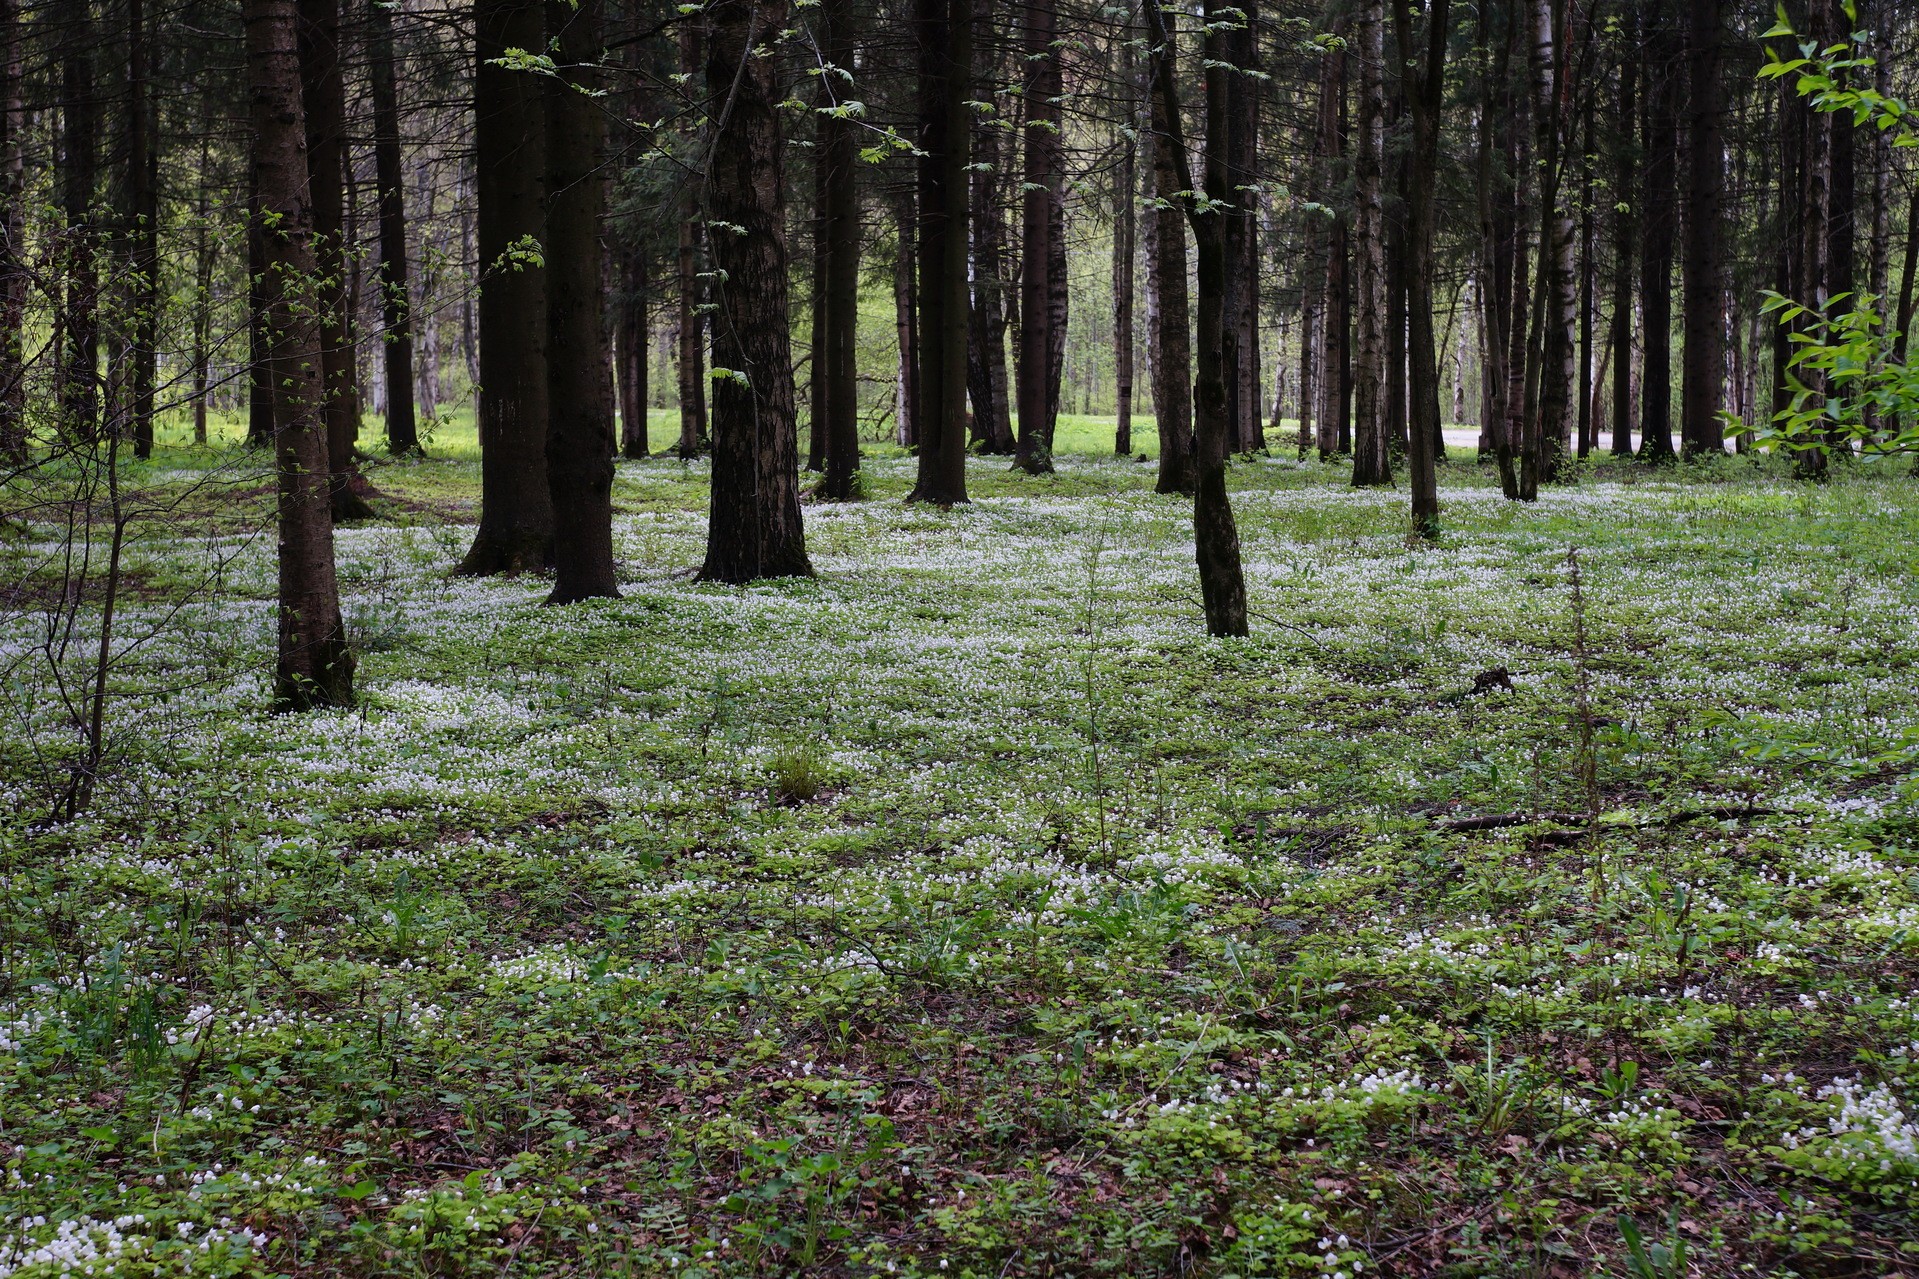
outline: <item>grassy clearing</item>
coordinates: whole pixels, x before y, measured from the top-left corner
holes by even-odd
[[[911,460],[875,459],[873,502],[807,510],[817,580],[731,589],[691,583],[704,533],[703,463],[621,463],[617,533],[624,599],[545,611],[540,582],[451,579],[478,496],[470,453],[372,468],[394,520],[340,532],[366,705],[353,713],[267,718],[272,541],[145,539],[133,616],[183,609],[123,678],[135,696],[117,704],[115,772],[83,822],[32,830],[37,776],[22,747],[4,746],[11,806],[0,870],[0,1276],[105,1273],[431,1275],[1481,1275],[1878,1274],[1919,1270],[1919,857],[1913,485],[1878,473],[1805,488],[1739,463],[1682,477],[1616,470],[1517,508],[1466,465],[1444,474],[1448,534],[1439,550],[1408,551],[1401,497],[1348,490],[1339,471],[1263,459],[1233,468],[1257,634],[1224,644],[1200,635],[1185,507],[1150,494],[1150,467],[1085,455],[1036,480],[975,459],[972,506],[948,514],[904,505]],[[219,598],[193,594],[199,562],[230,555]],[[1479,830],[1446,823],[1501,813],[1538,819]],[[31,639],[31,615],[6,622],[9,654]]]

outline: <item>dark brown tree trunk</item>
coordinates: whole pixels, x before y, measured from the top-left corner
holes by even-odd
[[[1115,310],[1114,355],[1116,394],[1115,455],[1125,457],[1132,453],[1132,411],[1134,368],[1134,266],[1136,255],[1136,160],[1138,151],[1137,136],[1120,137],[1120,163],[1116,180],[1113,276]],[[1119,73],[1127,126],[1131,128],[1138,114],[1133,98],[1136,87],[1133,54],[1134,29],[1123,23],[1119,31]]]
[[[1721,216],[1724,166],[1720,96],[1721,13],[1719,0],[1690,0],[1688,11],[1690,102],[1687,208],[1684,262],[1684,338],[1681,427],[1685,456],[1716,455],[1723,452],[1723,426],[1718,416],[1725,377],[1723,263]]]
[[[1176,88],[1176,51],[1163,14],[1156,5],[1146,5],[1154,47],[1153,85],[1166,123],[1178,186],[1197,247],[1198,324],[1195,387],[1195,553],[1208,632],[1215,637],[1247,635],[1248,611],[1238,536],[1225,482],[1230,427],[1224,378],[1233,358],[1228,348],[1235,340],[1225,319],[1225,276],[1228,266],[1220,217],[1209,214],[1196,196]],[[1224,77],[1230,74],[1219,55],[1217,35],[1225,20],[1217,4],[1209,3],[1205,11],[1206,111],[1206,202],[1215,209],[1231,201],[1226,153],[1230,121]]]
[[[22,105],[22,20],[18,0],[0,0],[0,463],[17,464],[27,457],[27,427],[25,415],[25,360],[24,329],[29,276],[24,245],[24,113]]]
[[[616,333],[616,388],[619,396],[620,454],[630,461],[650,456],[648,409],[648,364],[650,347],[648,258],[644,249],[635,245],[620,252],[620,273]]]
[[[1174,149],[1175,123],[1167,114],[1167,104],[1156,91],[1151,94],[1151,140],[1156,207],[1149,213],[1152,223],[1149,268],[1153,281],[1155,308],[1152,342],[1155,353],[1153,390],[1160,454],[1156,493],[1192,495],[1195,489],[1195,460],[1193,455],[1191,325],[1185,219],[1179,207],[1179,193],[1184,190],[1178,156]],[[1168,44],[1168,60],[1174,56]]]
[[[253,184],[263,215],[265,324],[274,400],[278,528],[278,638],[273,707],[284,712],[352,703],[354,659],[346,639],[337,586],[328,483],[322,324],[326,313],[310,304],[323,267],[315,257],[294,0],[245,0],[244,19],[251,103]]]
[[[58,185],[64,223],[55,270],[65,294],[59,320],[59,398],[63,432],[88,440],[98,433],[100,416],[98,282],[95,257],[99,239],[95,203],[99,154],[99,113],[93,70],[94,42],[90,5],[82,5],[72,18],[62,58],[61,114],[62,122]]]
[[[538,78],[494,64],[510,49],[545,46],[544,0],[476,0],[477,62],[474,81],[475,109],[476,243],[481,273],[478,305],[480,381],[477,416],[481,452],[482,496],[479,528],[459,572],[477,575],[538,571],[553,566],[553,514],[545,456],[548,421],[546,341],[548,267],[536,264],[519,251],[523,243],[547,244],[543,184],[546,165],[543,91]]]
[[[1644,65],[1647,78],[1644,119],[1644,156],[1640,262],[1643,357],[1639,458],[1657,463],[1674,457],[1671,415],[1671,282],[1675,218],[1677,40],[1671,12],[1658,5],[1647,9],[1649,26]]]
[[[1522,131],[1514,116],[1510,69],[1516,12],[1507,7],[1507,26],[1496,32],[1484,6],[1475,16],[1475,39],[1479,56],[1479,127],[1476,185],[1481,240],[1482,386],[1482,447],[1494,455],[1504,497],[1517,501],[1519,492],[1510,422],[1511,357],[1514,328],[1523,326],[1523,307],[1516,311],[1515,295],[1524,272],[1519,262],[1517,229],[1523,217],[1518,207],[1522,190],[1515,154]],[[1495,155],[1504,162],[1503,171],[1495,171]]]
[[[947,506],[967,501],[965,463],[967,454],[966,379],[970,303],[969,183],[973,22],[971,0],[920,0],[917,23],[921,62],[918,284],[919,300],[918,335],[923,348],[918,370],[919,404],[916,414],[919,442],[917,479],[909,499]]]
[[[678,225],[677,268],[678,390],[681,426],[678,453],[683,460],[697,457],[708,437],[704,336],[699,259],[702,229],[698,215],[695,184],[683,183]],[[697,81],[705,59],[701,48],[702,22],[683,22],[679,37],[680,74],[687,78],[687,92],[698,95]]]
[[[920,439],[917,417],[920,400],[919,373],[917,258],[917,200],[912,186],[903,184],[893,197],[896,249],[893,275],[898,366],[896,398],[896,443],[903,448],[917,448]]]
[[[1025,64],[1027,73],[1022,232],[1017,464],[1029,473],[1052,472],[1051,446],[1059,385],[1053,371],[1053,271],[1057,258],[1052,241],[1056,227],[1053,208],[1059,161],[1059,97],[1061,93],[1056,0],[1027,0],[1024,11]]]
[[[759,54],[760,43],[785,27],[787,0],[721,0],[708,9],[712,21],[707,82],[732,86],[723,114],[717,119],[707,182],[707,228],[715,275],[714,382],[712,409],[713,460],[709,533],[701,578],[737,584],[764,578],[812,575],[805,549],[799,495],[795,393],[789,344],[787,255],[784,241],[782,91],[778,63]]]
[[[557,74],[546,82],[545,142],[547,302],[546,359],[548,416],[545,447],[547,477],[553,512],[555,585],[546,602],[556,604],[619,596],[611,535],[611,496],[615,442],[611,380],[603,333],[602,232],[604,184],[601,156],[605,115],[592,95],[598,93],[602,0],[547,0],[547,42],[554,53]]]
[[[1616,169],[1612,219],[1613,237],[1613,269],[1611,335],[1612,384],[1611,423],[1611,453],[1617,459],[1633,455],[1632,365],[1633,361],[1633,277],[1637,170],[1630,131],[1639,111],[1636,99],[1638,58],[1626,57],[1620,61],[1616,123],[1625,134],[1616,141]],[[1637,6],[1627,13],[1627,36],[1637,37]]]
[[[1226,323],[1232,327],[1232,365],[1227,371],[1228,414],[1231,425],[1230,448],[1253,453],[1264,446],[1259,387],[1258,332],[1259,277],[1257,220],[1258,190],[1257,150],[1261,77],[1256,38],[1258,16],[1256,0],[1238,0],[1238,15],[1222,14],[1226,26],[1220,33],[1221,49],[1233,69],[1227,75],[1226,172],[1233,206],[1226,212]]]
[[[819,230],[825,248],[817,287],[823,292],[822,342],[816,342],[814,377],[821,381],[820,426],[824,433],[824,481],[820,493],[829,500],[846,501],[856,497],[854,478],[859,466],[857,375],[856,361],[861,227],[857,191],[857,123],[839,114],[822,115],[817,164],[827,176]],[[852,16],[848,0],[826,0],[819,11],[823,29],[822,42],[827,64],[836,70],[821,78],[829,83],[833,106],[847,100],[854,59]]]
[[[1408,103],[1412,119],[1407,208],[1409,349],[1410,375],[1409,469],[1412,526],[1417,535],[1430,539],[1438,534],[1439,510],[1436,486],[1435,441],[1442,440],[1438,359],[1434,341],[1432,284],[1440,114],[1442,106],[1449,0],[1428,0],[1423,62],[1414,40],[1411,0],[1393,0],[1400,65],[1409,68]]]
[[[274,439],[273,396],[270,380],[269,353],[264,275],[268,268],[258,192],[249,190],[246,238],[248,258],[247,293],[249,358],[248,371],[248,447],[271,448]]]
[[[1577,423],[1576,454],[1581,461],[1587,459],[1595,447],[1594,316],[1596,293],[1595,226],[1595,184],[1592,162],[1596,144],[1594,138],[1595,96],[1587,94],[1581,121],[1580,209],[1577,266],[1578,326],[1578,370],[1575,382]]]
[[[155,107],[157,101],[151,80],[152,36],[144,0],[127,0],[129,71],[126,124],[127,238],[132,331],[129,358],[131,431],[136,458],[150,457],[153,446],[158,324],[161,301],[158,246],[158,157]]]
[[[386,413],[386,440],[389,451],[397,456],[420,452],[414,404],[410,285],[407,251],[401,137],[391,11],[385,0],[368,0],[369,68],[375,140],[375,185],[379,224],[379,270],[377,280],[381,295]]]
[[[1360,0],[1355,11],[1356,44],[1353,49],[1360,68],[1355,147],[1354,248],[1357,336],[1353,366],[1354,412],[1352,484],[1356,486],[1386,486],[1393,482],[1389,453],[1391,436],[1386,392],[1388,311],[1383,192],[1383,53],[1380,0]]]
[[[330,497],[334,522],[370,518],[374,513],[366,501],[367,485],[356,469],[353,454],[359,431],[354,318],[349,312],[346,299],[345,188],[346,112],[340,36],[340,0],[299,0],[299,48],[316,253],[321,272],[316,303],[323,315],[327,429]]]
[[[213,285],[218,243],[212,234],[211,217],[211,138],[203,134],[201,142],[198,187],[194,217],[194,293],[190,356],[192,385],[193,437],[196,446],[208,443],[210,365],[212,354]]]
[[[1544,302],[1537,415],[1529,413],[1521,456],[1521,496],[1532,501],[1540,483],[1562,479],[1562,465],[1575,419],[1577,289],[1575,266],[1576,227],[1573,201],[1567,200],[1572,59],[1559,23],[1559,7],[1554,0],[1533,0],[1533,69],[1535,125],[1540,153],[1542,229],[1540,249],[1540,289]]]
[[[1008,383],[1006,347],[1007,313],[1006,226],[1003,202],[1009,179],[1001,140],[1003,128],[998,118],[983,116],[975,121],[973,144],[974,170],[970,185],[974,274],[969,339],[968,387],[974,420],[973,439],[981,453],[1005,456],[1015,451]],[[986,57],[988,82],[981,92],[994,95],[999,93],[997,56]],[[977,22],[982,31],[992,31],[992,0],[978,5]]]

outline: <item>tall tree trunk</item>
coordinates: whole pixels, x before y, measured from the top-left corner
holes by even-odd
[[[685,183],[682,190],[678,222],[677,258],[678,352],[678,389],[681,430],[678,451],[682,460],[697,457],[708,437],[704,348],[704,316],[701,309],[701,287],[699,261],[702,228],[699,220],[695,184]],[[704,62],[701,40],[704,24],[694,21],[683,22],[678,41],[681,75],[687,79],[686,92],[698,95],[697,79]]]
[[[0,464],[19,464],[28,453],[25,411],[25,357],[24,334],[28,280],[24,231],[24,183],[23,138],[25,119],[22,104],[22,20],[18,0],[0,0]]]
[[[1151,139],[1155,206],[1148,215],[1152,222],[1149,268],[1155,301],[1152,348],[1155,353],[1153,390],[1159,446],[1159,467],[1155,490],[1159,494],[1193,494],[1195,490],[1195,460],[1193,451],[1191,322],[1185,221],[1178,200],[1185,189],[1174,142],[1176,121],[1167,115],[1168,105],[1155,90],[1151,95]],[[1169,41],[1165,57],[1175,57]]]
[[[1159,6],[1146,4],[1154,46],[1153,82],[1166,127],[1179,191],[1196,244],[1198,306],[1194,433],[1195,479],[1195,553],[1208,632],[1214,636],[1242,636],[1248,634],[1248,610],[1238,535],[1225,482],[1230,428],[1224,380],[1232,358],[1227,346],[1234,340],[1225,320],[1225,276],[1228,266],[1221,218],[1210,213],[1197,197],[1178,101],[1176,78],[1176,50]],[[1206,116],[1206,204],[1215,209],[1231,200],[1226,152],[1230,121],[1224,77],[1230,73],[1220,60],[1217,39],[1223,20],[1219,4],[1209,2],[1205,10]]]
[[[267,304],[264,277],[268,267],[259,194],[249,187],[246,238],[248,260],[247,286],[248,330],[248,447],[271,448],[274,439],[273,394],[270,379]]]
[[[1671,416],[1671,282],[1675,216],[1677,42],[1670,10],[1655,5],[1647,8],[1648,29],[1644,65],[1647,77],[1645,101],[1642,240],[1640,258],[1643,356],[1639,457],[1655,464],[1674,457]]]
[[[99,110],[93,73],[94,42],[90,3],[83,3],[71,20],[62,57],[61,116],[61,155],[57,171],[64,226],[55,270],[65,292],[59,320],[59,400],[63,431],[79,438],[91,438],[98,432],[100,415],[98,281],[95,258],[99,236],[95,204],[99,150]]]
[[[153,445],[158,326],[161,299],[158,246],[158,159],[155,105],[157,101],[152,82],[152,32],[146,14],[145,0],[127,0],[129,71],[126,124],[127,238],[132,331],[129,355],[130,395],[130,422],[136,458],[150,457]]]
[[[898,352],[898,384],[896,392],[896,443],[903,448],[917,448],[921,440],[918,425],[920,358],[918,336],[919,307],[916,265],[918,252],[916,232],[918,220],[916,195],[912,185],[902,184],[893,200],[896,241],[894,276],[895,327]]]
[[[917,24],[921,61],[919,196],[919,304],[918,335],[924,349],[918,372],[920,397],[916,424],[920,434],[916,484],[908,499],[946,506],[967,501],[965,470],[967,341],[970,309],[968,220],[973,20],[971,0],[920,0]]]
[[[1506,8],[1507,25],[1495,35],[1488,11],[1482,5],[1474,17],[1479,66],[1479,123],[1476,186],[1481,245],[1482,411],[1482,446],[1495,458],[1504,497],[1517,501],[1519,491],[1510,421],[1511,354],[1514,328],[1523,326],[1523,308],[1515,311],[1515,293],[1524,274],[1517,249],[1522,185],[1519,167],[1513,162],[1522,130],[1515,118],[1510,69],[1516,10]]]
[[[547,37],[558,71],[546,84],[547,300],[547,397],[546,468],[553,513],[555,583],[547,603],[560,604],[619,595],[610,529],[615,440],[611,380],[604,339],[601,233],[604,209],[604,181],[601,169],[605,114],[592,95],[598,93],[602,0],[547,0]]]
[[[211,138],[204,134],[201,141],[198,185],[194,217],[194,297],[191,328],[191,399],[193,415],[193,437],[195,445],[205,445],[208,441],[210,367],[212,355],[213,286],[218,243],[211,231]]]
[[[1056,225],[1053,214],[1054,189],[1059,165],[1059,50],[1054,46],[1057,29],[1057,0],[1025,0],[1025,64],[1027,72],[1022,233],[1020,358],[1018,373],[1018,423],[1017,464],[1029,473],[1051,472],[1053,468],[1050,449],[1058,384],[1053,374],[1053,269],[1057,258],[1051,241]]]
[[[1127,136],[1138,114],[1133,98],[1136,89],[1133,59],[1133,29],[1128,21],[1119,27],[1119,75],[1125,114],[1120,141],[1120,162],[1116,180],[1114,244],[1113,250],[1114,328],[1114,358],[1116,397],[1115,455],[1125,457],[1132,453],[1132,410],[1134,367],[1134,266],[1136,255],[1136,181],[1137,135]]]
[[[356,468],[353,455],[358,433],[354,318],[348,313],[345,284],[347,272],[344,173],[347,122],[341,50],[339,0],[299,0],[299,54],[307,133],[307,151],[316,253],[321,271],[315,302],[322,314],[330,500],[334,522],[369,518],[374,514],[365,497],[366,483]]]
[[[1352,482],[1355,486],[1383,486],[1392,484],[1387,395],[1387,322],[1388,314],[1383,193],[1383,131],[1384,99],[1381,0],[1359,0],[1355,13],[1356,53],[1360,69],[1355,150],[1354,241],[1357,335],[1353,374],[1355,419]]]
[[[379,267],[386,403],[386,440],[390,453],[401,455],[420,452],[413,396],[413,350],[400,123],[391,12],[385,0],[368,0],[369,66],[375,140],[375,183],[379,228]]]
[[[1615,141],[1616,164],[1612,221],[1613,237],[1613,270],[1611,334],[1612,385],[1611,422],[1611,453],[1617,459],[1633,455],[1633,405],[1632,401],[1634,210],[1637,206],[1637,169],[1630,131],[1639,111],[1636,100],[1638,59],[1630,56],[1620,59],[1616,121],[1625,134]],[[1636,4],[1628,11],[1626,32],[1629,38],[1637,37],[1638,13]]]
[[[822,324],[824,343],[816,343],[814,378],[824,380],[821,401],[825,473],[822,496],[842,502],[855,497],[854,477],[859,467],[857,380],[856,362],[861,228],[857,192],[857,145],[855,121],[838,114],[823,115],[817,165],[828,175],[819,233],[825,246],[818,287],[823,290]],[[825,58],[832,70],[826,75],[837,106],[850,88],[855,53],[849,0],[826,0],[820,10]]]
[[[616,387],[619,399],[620,453],[625,459],[636,460],[650,456],[648,409],[648,367],[650,348],[648,257],[644,248],[636,245],[624,248],[619,254],[620,270],[615,341],[617,366]]]
[[[799,500],[795,393],[789,344],[787,254],[784,239],[782,93],[778,63],[763,52],[786,24],[787,0],[723,0],[712,6],[708,83],[732,85],[725,110],[716,123],[707,183],[708,234],[715,269],[714,388],[712,407],[713,461],[709,532],[701,579],[740,583],[763,578],[810,575]]]
[[[1005,456],[1015,451],[1009,396],[1006,345],[1007,316],[1006,225],[1003,203],[1009,176],[1002,140],[1003,128],[998,116],[982,116],[974,122],[974,162],[970,188],[974,273],[969,338],[968,390],[974,417],[973,437],[982,453]],[[981,87],[984,94],[997,97],[1000,91],[997,54],[989,53],[984,62],[988,82]],[[982,30],[992,31],[993,0],[978,4],[976,21]]]
[[[536,571],[552,566],[554,526],[545,455],[548,426],[547,351],[547,283],[550,268],[527,260],[518,247],[525,241],[548,244],[543,191],[546,145],[542,87],[537,78],[495,64],[509,49],[545,47],[544,0],[475,0],[477,55],[474,79],[475,121],[476,249],[480,267],[479,304],[480,390],[477,413],[481,458],[482,501],[479,529],[458,571],[476,575]]]
[[[1723,453],[1723,426],[1718,416],[1725,377],[1722,206],[1724,164],[1720,96],[1721,13],[1719,0],[1689,0],[1690,117],[1688,132],[1688,178],[1684,276],[1684,338],[1681,428],[1686,457]]]
[[[1409,351],[1410,375],[1409,470],[1412,526],[1416,534],[1429,539],[1438,535],[1439,509],[1436,486],[1435,447],[1441,436],[1438,357],[1434,342],[1432,277],[1439,133],[1450,0],[1429,0],[1426,17],[1426,45],[1422,63],[1414,38],[1411,0],[1393,0],[1399,60],[1413,78],[1407,95],[1412,121],[1407,210]]]
[[[278,534],[278,636],[274,704],[278,711],[349,705],[353,699],[354,658],[347,643],[338,595],[328,485],[322,321],[307,298],[323,268],[315,255],[294,0],[245,0],[244,19],[251,106],[253,184],[263,215],[265,323],[274,401]]]
[[[1237,14],[1222,10],[1223,27],[1217,35],[1220,51],[1230,68],[1224,74],[1226,97],[1225,174],[1232,207],[1223,211],[1227,265],[1225,281],[1225,323],[1231,330],[1230,365],[1225,372],[1231,449],[1249,453],[1263,446],[1258,382],[1257,137],[1260,71],[1256,48],[1257,7],[1255,0],[1238,0]]]
[[[1578,370],[1575,382],[1577,423],[1575,452],[1580,460],[1588,459],[1595,446],[1594,319],[1596,296],[1595,219],[1595,182],[1593,173],[1595,97],[1588,93],[1581,118],[1580,205],[1577,264],[1578,328]]]
[[[1542,189],[1541,290],[1545,301],[1537,415],[1528,415],[1521,479],[1522,497],[1536,498],[1538,484],[1559,479],[1574,419],[1577,294],[1575,264],[1576,227],[1572,202],[1567,197],[1572,58],[1558,23],[1555,0],[1533,0],[1533,79]]]

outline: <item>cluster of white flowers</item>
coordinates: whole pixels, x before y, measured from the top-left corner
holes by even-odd
[[[9,1232],[0,1236],[0,1279],[7,1279],[31,1268],[43,1267],[55,1274],[92,1274],[146,1241],[142,1238],[124,1233],[146,1224],[145,1216],[132,1213],[104,1221],[85,1216],[50,1223],[46,1217],[39,1215],[0,1221],[0,1227]]]
[[[1902,1102],[1887,1083],[1868,1087],[1863,1080],[1841,1077],[1815,1091],[1814,1100],[1827,1103],[1831,1109],[1823,1128],[1811,1124],[1781,1134],[1781,1144],[1790,1150],[1811,1149],[1824,1156],[1883,1173],[1908,1170],[1919,1173],[1919,1122],[1909,1118]]]

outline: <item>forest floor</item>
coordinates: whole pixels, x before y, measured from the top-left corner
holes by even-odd
[[[1351,491],[1342,469],[1261,458],[1231,471],[1256,619],[1250,640],[1207,640],[1198,618],[1187,503],[1151,494],[1151,466],[1085,456],[1038,480],[972,461],[973,504],[947,512],[903,504],[912,462],[875,459],[866,503],[806,508],[815,578],[732,588],[694,583],[704,536],[704,464],[620,463],[616,535],[623,599],[547,610],[541,581],[453,578],[478,502],[470,457],[373,467],[387,518],[338,534],[363,705],[342,713],[267,716],[274,567],[259,478],[195,454],[135,475],[150,490],[224,484],[133,530],[120,631],[143,643],[114,669],[109,765],[90,813],[39,826],[72,736],[30,643],[55,605],[21,591],[0,626],[8,660],[0,900],[0,1279],[68,1274],[1201,1276],[1919,1274],[1919,491],[1901,467],[1807,487],[1742,459],[1682,473],[1610,468],[1516,506],[1469,462],[1445,468],[1442,543],[1409,550],[1403,493]],[[46,526],[2,543],[9,573],[61,544]]]

